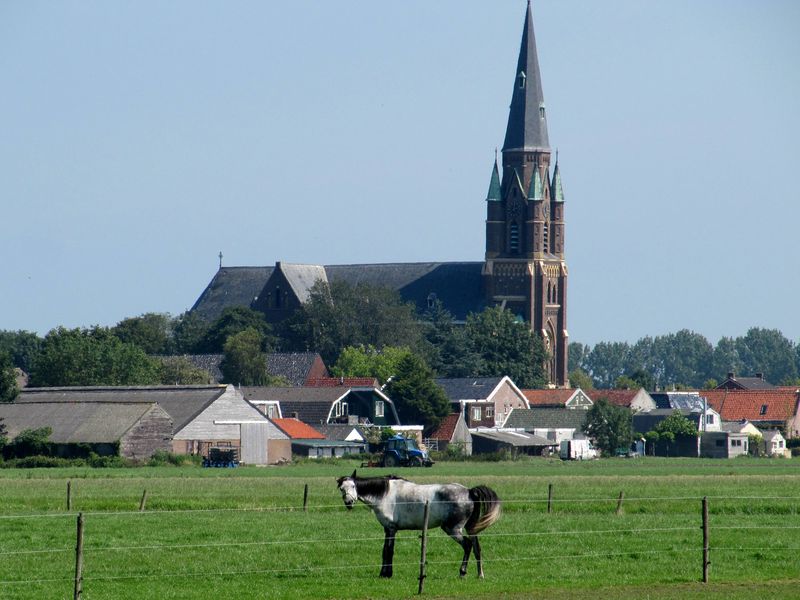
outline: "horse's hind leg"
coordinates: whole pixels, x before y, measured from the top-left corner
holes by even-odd
[[[380,573],[380,577],[391,578],[393,573],[393,556],[396,531],[389,528],[385,528],[385,538],[382,556],[382,564]]]
[[[463,535],[460,527],[449,529],[451,528],[443,528],[443,530],[453,539],[462,546],[464,553],[460,570],[460,576],[463,577],[467,574],[467,567],[469,558],[473,545],[472,539],[468,536]]]
[[[481,550],[477,535],[471,536],[473,549],[477,564],[478,574],[479,578],[483,579],[484,575],[481,558]]]

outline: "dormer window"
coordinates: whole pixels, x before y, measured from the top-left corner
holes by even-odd
[[[520,72],[517,79],[519,89],[524,89],[526,84],[526,76],[524,72],[525,71],[520,71]]]
[[[766,415],[767,411],[768,405],[765,404],[761,406],[759,415],[760,414],[761,416]]]
[[[539,105],[539,111],[540,119],[545,119],[545,106],[543,103]]]
[[[437,294],[433,292],[431,292],[427,297],[427,307],[432,310],[435,306],[437,299]]]

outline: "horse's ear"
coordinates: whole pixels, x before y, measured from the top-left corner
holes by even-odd
[[[357,475],[356,474],[356,470],[355,468],[352,474],[351,478],[355,479]]]

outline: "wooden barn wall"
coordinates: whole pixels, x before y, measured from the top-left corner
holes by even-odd
[[[169,415],[156,404],[151,408],[137,422],[120,440],[120,456],[131,459],[149,459],[157,450],[170,451],[172,447],[172,421]]]
[[[175,433],[175,440],[240,440],[239,424],[215,425],[214,421],[237,421],[260,420],[264,419],[264,415],[244,400],[244,398],[230,385],[225,392],[180,431]],[[279,437],[278,429],[273,427],[276,433],[270,432],[270,437]]]

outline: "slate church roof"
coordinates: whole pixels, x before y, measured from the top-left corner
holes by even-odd
[[[281,268],[298,298],[304,302],[307,298],[309,289],[317,279],[325,279],[330,282],[341,281],[354,285],[361,284],[388,287],[399,292],[403,300],[414,303],[420,314],[429,308],[429,303],[438,299],[456,320],[464,321],[470,312],[481,312],[485,307],[481,274],[483,262],[471,262],[440,262],[328,265],[294,265],[290,263],[281,263]],[[219,317],[225,308],[233,306],[253,306],[276,267],[221,267],[195,303],[191,310],[207,321],[212,321]]]

